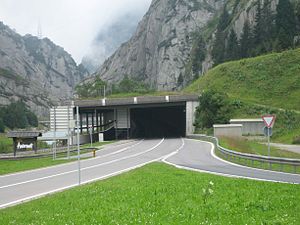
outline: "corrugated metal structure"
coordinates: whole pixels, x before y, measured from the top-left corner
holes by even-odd
[[[73,109],[74,111],[74,106],[70,105],[71,106],[57,106],[50,109],[50,128],[53,132],[54,130],[59,131],[64,131],[68,130],[69,125],[69,121],[73,121],[74,119],[74,114]]]

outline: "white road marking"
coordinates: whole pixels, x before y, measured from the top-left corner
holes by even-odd
[[[278,181],[269,179],[265,179],[249,177],[245,176],[235,175],[225,173],[210,171],[209,170],[197,169],[185,166],[181,166],[170,162],[166,160],[180,151],[177,151],[177,152],[169,156],[164,158],[163,161],[164,162],[177,168],[182,169],[198,172],[207,173],[217,175],[226,176],[224,177],[239,178],[249,179],[252,180],[263,181],[279,183],[297,184],[298,183],[288,182]],[[213,157],[214,157],[214,144],[210,143],[212,142],[200,141],[202,140],[187,139],[189,140],[206,143],[211,145],[211,149],[210,152]],[[221,161],[232,165],[232,164],[226,161],[219,158],[220,157],[215,156],[216,159]],[[246,168],[255,170],[254,168],[244,167]],[[241,165],[236,165],[239,166]],[[243,167],[245,166],[240,166]],[[267,170],[262,170],[265,171]]]
[[[215,147],[213,143],[199,140],[192,139],[188,139],[194,141],[199,141],[204,143],[208,143],[212,145],[213,147],[211,151],[211,155],[216,159],[225,163],[228,164],[235,166],[252,170],[256,170],[270,173],[275,173],[287,175],[292,176],[300,176],[299,174],[295,174],[282,172],[278,171],[268,170],[257,168],[249,167],[242,165],[238,164],[228,161],[225,160],[221,158],[216,155],[214,149]]]
[[[153,147],[150,148],[145,151],[141,152],[131,155],[120,158],[113,160],[109,161],[99,164],[87,167],[82,168],[81,171],[82,171],[99,167],[105,165],[111,164],[116,162],[131,158],[144,154],[153,150],[159,146],[165,139],[163,138],[160,142]],[[77,168],[76,170],[72,170],[65,172],[52,175],[34,179],[16,183],[8,185],[2,186],[0,188],[1,189],[7,188],[20,185],[34,182],[51,178],[68,174],[78,172]]]
[[[42,197],[53,193],[62,191],[68,189],[78,186],[79,186],[78,183],[71,185],[53,190],[28,197],[20,199],[7,203],[0,205],[0,209],[3,208],[14,206],[14,205],[25,202]],[[114,172],[103,176],[85,181],[82,182],[81,185],[91,183],[99,180],[103,180],[122,173],[127,172],[134,169],[141,167],[150,163],[158,161],[163,159],[170,155],[171,154],[167,154],[167,155],[148,161],[144,163],[139,164],[135,166],[130,167],[125,169]],[[177,152],[182,148],[184,144],[184,140],[182,139],[183,144],[176,150],[173,152],[171,153]],[[161,143],[165,140],[163,139],[162,139]]]
[[[173,152],[171,152],[171,153],[167,155],[162,158],[162,161],[166,163],[166,159],[167,159],[178,153],[184,146],[185,145],[184,140],[185,139],[181,138],[182,143],[180,147]]]
[[[31,172],[40,171],[51,168],[57,168],[72,164],[77,162],[72,161],[72,162],[65,163],[63,164],[50,166],[36,169],[29,170],[17,172],[16,173],[12,173],[4,175],[0,175],[0,179],[5,177],[14,176],[22,174],[31,173]],[[128,142],[116,145],[113,145],[114,143],[111,145],[104,146],[104,148],[109,148],[117,146],[121,146],[135,141],[131,141],[129,142]],[[93,158],[84,160],[85,162],[89,161],[94,160],[100,157],[100,156]],[[135,144],[127,147],[127,148],[131,146],[135,146],[137,144]],[[98,149],[97,152],[102,150],[103,149]],[[143,141],[142,139],[140,142]]]

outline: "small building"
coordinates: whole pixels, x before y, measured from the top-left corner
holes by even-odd
[[[217,137],[223,137],[221,136],[228,137],[232,137],[237,138],[242,137],[242,129],[243,125],[241,124],[222,124],[218,125],[213,125],[214,131],[214,136]]]
[[[232,119],[230,120],[230,124],[241,124],[243,125],[242,130],[242,135],[264,135],[263,130],[265,126],[263,121],[262,118],[258,118],[260,119]]]
[[[8,138],[13,138],[13,144],[14,152],[14,156],[16,156],[17,149],[18,150],[25,149],[30,149],[36,152],[37,152],[37,137],[43,136],[42,135],[42,133],[37,131],[9,131],[7,135]]]

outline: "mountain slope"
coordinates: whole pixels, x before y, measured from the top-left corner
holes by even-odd
[[[53,102],[68,99],[73,95],[73,87],[82,80],[87,73],[85,69],[77,66],[75,62],[69,54],[62,48],[56,45],[47,38],[41,40],[30,35],[21,36],[0,22],[0,105],[7,105],[12,101],[22,99],[36,113],[40,116],[47,116],[49,107]]]
[[[184,77],[185,65],[189,58],[193,40],[193,33],[206,25],[208,22],[223,5],[224,0],[153,0],[151,5],[148,11],[139,24],[135,33],[129,41],[125,43],[107,60],[104,63],[97,73],[103,79],[112,83],[119,82],[126,75],[137,80],[146,82],[153,88],[160,90],[172,90],[177,89],[180,77]]]
[[[95,75],[99,75],[102,79],[111,83],[118,83],[126,75],[134,79],[147,83],[152,89],[163,90],[179,90],[210,69],[212,65],[239,58],[244,58],[284,49],[281,42],[282,38],[275,23],[277,18],[277,10],[280,2],[285,1],[272,0],[159,0],[153,0],[151,6],[139,25],[136,32],[130,40],[122,45],[111,57],[107,59]],[[296,21],[289,23],[288,19],[283,23],[283,27],[293,26],[295,30],[288,39],[297,41],[300,30],[300,20],[293,16]],[[286,12],[288,15],[300,10],[296,8]],[[298,0],[289,0],[295,7]],[[266,19],[259,19],[261,14]]]
[[[300,56],[300,49],[296,49],[279,53],[270,54],[258,57],[225,63],[218,66],[212,69],[184,90],[188,92],[195,92],[199,93],[204,90],[212,89],[228,93],[231,98],[257,104],[268,105],[273,107],[300,111]]]

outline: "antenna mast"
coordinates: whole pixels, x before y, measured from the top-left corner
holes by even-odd
[[[40,20],[39,19],[38,24],[37,35],[38,39],[42,39],[43,37],[42,32],[42,28]]]

